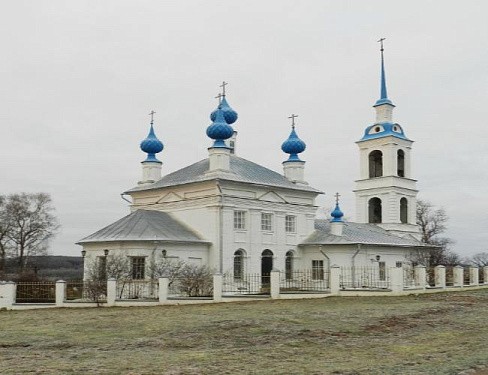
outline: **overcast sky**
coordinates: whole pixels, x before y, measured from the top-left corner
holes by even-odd
[[[81,248],[74,242],[128,214],[128,205],[119,194],[137,184],[141,176],[141,162],[145,155],[139,149],[139,142],[147,136],[150,110],[155,110],[155,131],[166,147],[159,157],[165,174],[207,157],[210,140],[204,135],[221,81],[228,81],[227,100],[239,114],[237,154],[281,173],[285,156],[279,148],[290,132],[289,114],[298,113],[297,133],[308,145],[301,159],[306,160],[306,177],[311,185],[326,192],[318,201],[320,207],[331,207],[335,191],[342,193],[342,209],[348,217],[355,218],[354,183],[359,173],[357,144],[367,126],[374,121],[373,103],[379,98],[379,37],[385,37],[385,52],[389,98],[395,103],[394,120],[402,125],[413,144],[413,177],[418,179],[419,198],[445,208],[450,218],[447,236],[457,241],[453,249],[463,256],[488,250],[488,30],[486,1],[285,1],[213,1],[95,1],[17,0],[4,3],[0,15],[1,56],[0,61],[0,193],[50,192],[62,227],[51,247],[52,254],[79,255]]]

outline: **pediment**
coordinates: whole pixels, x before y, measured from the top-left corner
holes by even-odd
[[[283,197],[276,193],[272,191],[269,191],[259,197],[258,196],[258,200],[270,202],[281,203],[287,203],[286,201]]]
[[[158,199],[157,203],[175,202],[183,200],[183,197],[179,195],[174,192],[170,192]]]

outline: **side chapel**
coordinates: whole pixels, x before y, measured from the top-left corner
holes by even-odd
[[[239,117],[227,100],[223,83],[218,108],[209,115],[212,122],[205,132],[214,142],[208,149],[208,158],[166,175],[161,176],[162,162],[155,156],[165,148],[156,136],[152,117],[148,137],[141,142],[140,149],[148,155],[142,163],[142,177],[136,186],[123,193],[131,198],[130,214],[78,242],[89,259],[119,252],[130,258],[133,279],[148,278],[149,263],[165,257],[207,266],[219,273],[233,273],[236,278],[248,273],[268,274],[273,268],[283,271],[311,269],[318,275],[332,265],[347,266],[377,266],[380,271],[407,262],[411,253],[423,248],[416,222],[416,180],[412,178],[411,165],[412,140],[406,137],[403,127],[393,121],[394,103],[388,98],[382,44],[380,97],[373,106],[376,112],[376,121],[366,128],[361,139],[356,142],[359,148],[360,175],[356,183],[356,222],[344,222],[337,193],[335,209],[330,213],[330,220],[316,219],[315,199],[323,191],[310,186],[305,179],[305,163],[299,156],[307,146],[298,136],[295,127],[295,115],[291,115],[292,127],[290,135],[282,144],[282,151],[289,156],[283,163],[283,172],[279,173],[236,155],[236,132],[233,127]]]

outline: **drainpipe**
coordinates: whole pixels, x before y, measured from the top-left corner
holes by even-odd
[[[328,266],[330,269],[331,264],[330,263],[330,259],[326,253],[322,250],[322,245],[319,245],[319,252],[323,254],[322,255],[328,260]]]
[[[353,288],[355,285],[355,258],[361,250],[361,244],[357,244],[357,249],[355,253],[353,255],[351,260],[352,262],[352,271],[351,269],[352,275],[352,282]]]
[[[124,195],[126,195],[125,193],[121,193],[120,195],[122,199],[130,204],[132,204],[132,202],[125,198]]]
[[[219,213],[219,273],[223,274],[223,199],[222,190],[218,180],[217,181],[217,187],[219,191],[219,192],[220,203],[218,207]]]

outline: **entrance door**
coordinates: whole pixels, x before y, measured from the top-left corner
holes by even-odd
[[[261,272],[262,284],[270,284],[270,273],[273,268],[273,254],[271,250],[267,249],[262,252],[261,265]]]

